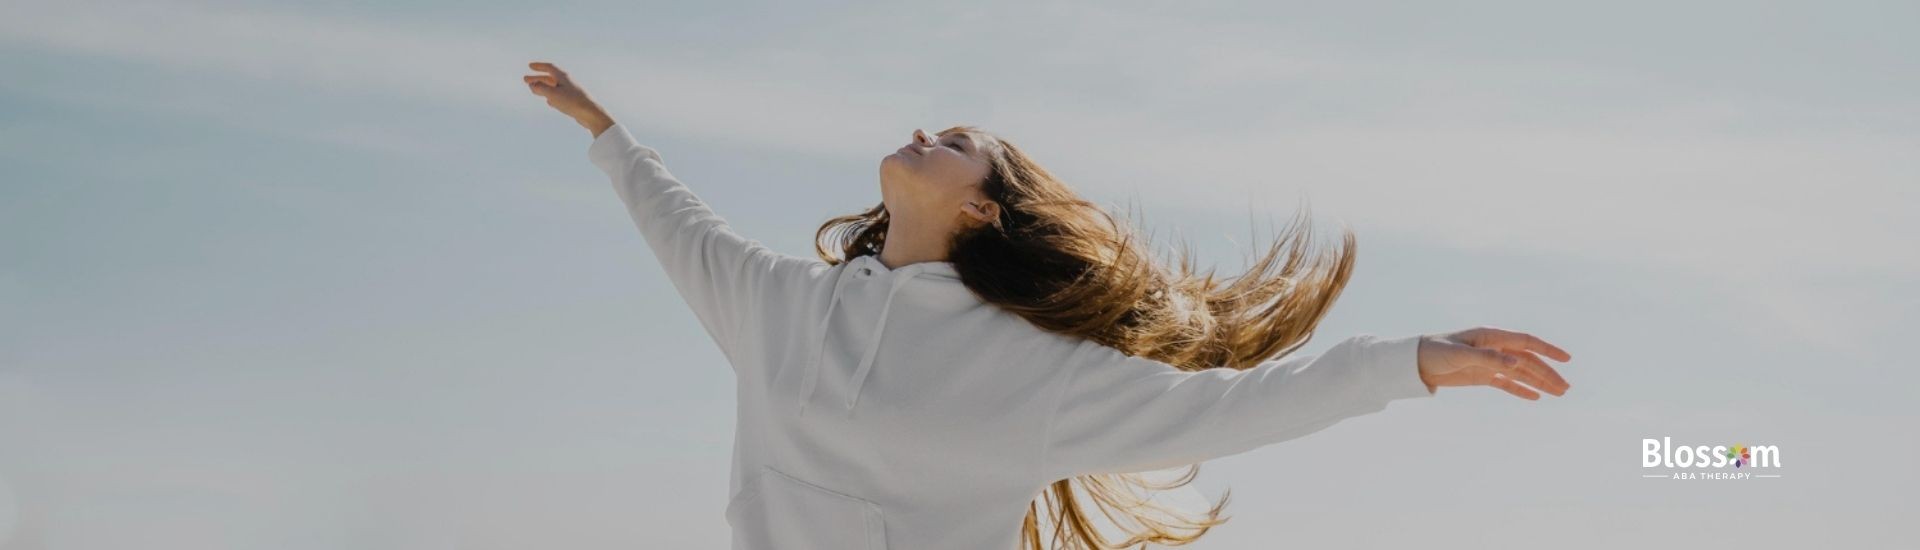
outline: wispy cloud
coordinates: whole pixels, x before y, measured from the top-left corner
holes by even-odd
[[[546,108],[517,82],[526,59],[559,59],[620,115],[654,131],[842,159],[875,159],[914,127],[961,114],[1011,136],[1089,192],[1211,212],[1249,201],[1277,208],[1310,191],[1318,207],[1368,227],[1465,246],[1665,266],[1756,290],[1751,298],[1780,320],[1833,328],[1826,341],[1859,331],[1857,317],[1815,306],[1828,289],[1786,277],[1807,264],[1920,275],[1920,255],[1906,242],[1920,227],[1911,214],[1913,168],[1902,154],[1920,147],[1913,135],[1813,123],[1807,131],[1734,132],[1725,128],[1806,120],[1808,112],[1912,121],[1913,101],[1854,109],[1758,91],[1736,93],[1613,66],[1548,60],[1417,57],[1346,48],[1323,37],[1273,34],[1255,22],[1175,17],[1123,8],[1039,5],[1017,17],[989,18],[983,10],[919,11],[874,9],[833,18],[809,33],[786,32],[712,51],[665,50],[670,38],[605,42],[472,26],[405,24],[278,10],[153,3],[104,9],[84,4],[53,3],[16,8],[0,27],[9,41],[76,54],[108,56],[210,74],[210,89],[231,78],[278,82],[319,93],[456,104],[491,113],[533,113]],[[408,139],[378,139],[382,129],[343,124],[299,130],[312,139],[408,152]]]

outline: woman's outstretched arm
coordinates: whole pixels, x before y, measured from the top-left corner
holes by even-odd
[[[1368,334],[1350,337],[1318,355],[1294,355],[1267,361],[1246,370],[1220,368],[1187,372],[1162,362],[1128,355],[1088,340],[1075,353],[1071,371],[1051,420],[1043,468],[1048,480],[1091,474],[1137,472],[1196,463],[1311,434],[1348,418],[1383,410],[1391,400],[1431,396],[1438,386],[1491,385],[1527,399],[1539,397],[1513,383],[1517,379],[1558,395],[1565,392],[1566,382],[1530,352],[1535,350],[1564,361],[1566,352],[1524,334],[1483,328],[1449,334],[1382,338]]]
[[[525,76],[532,93],[547,98],[549,105],[571,117],[595,136],[588,149],[589,160],[607,174],[634,222],[672,282],[712,338],[730,355],[746,320],[754,315],[756,305],[778,294],[782,279],[794,276],[813,262],[779,253],[734,232],[724,219],[714,213],[701,199],[667,170],[658,151],[637,142],[625,125],[614,120],[560,69],[550,63],[534,62],[529,67],[549,74]]]
[[[1417,336],[1389,340],[1362,334],[1342,341],[1320,355],[1292,355],[1243,370],[1219,368],[1188,372],[1163,362],[1129,355],[1089,340],[1078,351],[1049,428],[1048,448],[1043,459],[1047,480],[1083,475],[1146,471],[1202,462],[1313,433],[1346,418],[1382,410],[1393,400],[1433,395],[1417,376]]]

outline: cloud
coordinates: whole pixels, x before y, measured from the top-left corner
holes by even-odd
[[[1904,236],[1920,233],[1911,209],[1914,168],[1903,153],[1916,149],[1914,101],[1823,105],[1803,90],[1736,89],[1612,63],[1544,57],[1418,55],[1358,47],[1317,32],[1276,33],[1262,21],[1181,17],[1131,8],[1042,5],[1020,8],[1017,17],[988,17],[992,10],[882,8],[822,15],[802,26],[743,21],[741,34],[701,44],[667,32],[673,21],[622,21],[608,25],[637,29],[617,40],[543,35],[505,25],[402,23],[274,10],[154,3],[113,8],[61,3],[21,7],[0,26],[8,40],[69,53],[104,56],[211,74],[210,89],[227,79],[269,80],[317,93],[454,105],[485,113],[550,114],[518,81],[528,59],[560,60],[616,115],[647,132],[854,162],[873,161],[916,127],[963,114],[1007,135],[1090,194],[1206,213],[1253,205],[1276,210],[1307,192],[1320,211],[1361,226],[1455,246],[1658,266],[1709,278],[1746,292],[1760,310],[1833,346],[1862,331],[1862,318],[1820,305],[1831,290],[1793,277],[1808,266],[1920,275],[1920,257]],[[384,128],[344,122],[295,130],[312,140],[426,154],[406,138],[380,139]],[[1845,124],[1860,117],[1894,122],[1872,128]]]
[[[677,66],[669,59],[636,60],[636,55],[607,55],[580,44],[548,48],[539,37],[504,29],[451,28],[343,18],[274,10],[155,2],[109,8],[95,5],[62,3],[27,6],[0,23],[4,40],[58,52],[129,60],[210,75],[203,97],[141,98],[151,103],[244,121],[244,106],[233,106],[220,90],[231,81],[280,83],[310,93],[453,104],[492,112],[548,112],[542,100],[528,93],[519,78],[531,60],[556,60],[572,70],[587,88],[619,115],[651,130],[769,145],[804,153],[845,152],[847,136],[888,134],[873,124],[923,107],[929,100],[911,93],[825,89],[774,82],[721,67]],[[328,142],[356,141],[353,128],[318,129],[311,137]],[[777,129],[811,128],[805,139]],[[645,70],[615,71],[616,67],[645,66]]]

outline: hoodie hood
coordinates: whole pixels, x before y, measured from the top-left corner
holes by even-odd
[[[865,338],[867,343],[852,377],[845,412],[851,413],[858,400],[860,391],[872,369],[884,333],[895,295],[910,282],[918,279],[936,284],[965,289],[953,264],[945,261],[918,262],[895,269],[888,268],[873,255],[861,255],[847,262],[842,270],[838,271],[825,313],[817,324],[816,333],[810,340],[814,346],[804,372],[798,414],[803,415],[817,387],[829,330],[833,316],[842,298],[842,290],[851,279],[889,278],[888,289],[875,322]]]

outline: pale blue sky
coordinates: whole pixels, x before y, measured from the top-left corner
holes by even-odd
[[[1223,271],[1306,200],[1328,240],[1345,220],[1361,242],[1356,277],[1306,353],[1358,332],[1399,335],[1489,324],[1534,332],[1573,352],[1568,396],[1527,403],[1486,388],[1452,389],[1302,439],[1207,463],[1196,486],[1210,497],[1233,487],[1235,518],[1196,547],[1673,547],[1858,547],[1900,536],[1917,507],[1915,375],[1904,344],[1920,325],[1920,38],[1920,9],[1910,3],[1619,2],[1551,7],[1528,1],[1330,7],[1268,2],[1206,7],[1038,2],[701,5],[583,2],[481,7],[461,2],[268,3],[0,1],[0,548],[19,550],[119,548],[723,548],[734,379],[585,155],[590,136],[523,88],[528,60],[559,62],[741,232],[789,254],[807,254],[820,221],[877,202],[877,163],[917,129],[975,123],[1016,142],[1097,202],[1139,206],[1161,244],[1182,238]],[[1783,478],[1693,482],[1640,478],[1639,440],[1664,436],[1689,444],[1777,444]]]

